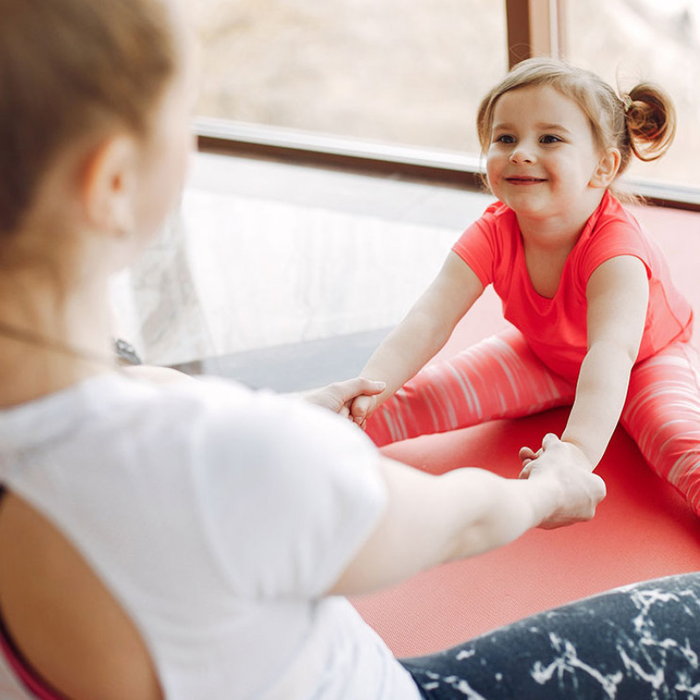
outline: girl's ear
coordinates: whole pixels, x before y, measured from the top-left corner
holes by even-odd
[[[610,148],[600,157],[597,166],[589,183],[593,188],[607,188],[614,180],[618,172],[621,161],[621,156],[618,148]]]
[[[91,229],[112,235],[120,236],[133,228],[133,194],[135,189],[137,152],[135,140],[127,134],[116,134],[103,141],[89,153],[81,174],[80,188],[84,214]]]

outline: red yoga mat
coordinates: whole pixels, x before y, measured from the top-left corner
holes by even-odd
[[[608,494],[593,521],[554,531],[533,530],[514,543],[490,553],[425,572],[392,589],[353,600],[356,607],[398,656],[413,656],[442,649],[528,615],[615,587],[645,579],[700,569],[700,521],[691,512],[681,497],[649,469],[631,439],[619,427],[597,471],[607,482]],[[512,478],[519,473],[518,449],[523,445],[538,446],[545,432],[562,433],[569,409],[556,409],[529,418],[494,422],[447,434],[420,437],[384,448],[385,455],[436,474],[462,466],[478,466]],[[634,213],[666,253],[676,283],[691,302],[700,319],[700,214],[653,207],[635,207]],[[439,356],[448,356],[505,326],[497,297],[489,289],[459,326]],[[696,345],[700,339],[700,330],[696,330]]]

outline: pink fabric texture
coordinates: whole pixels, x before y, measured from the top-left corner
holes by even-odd
[[[508,207],[500,203],[490,206],[482,217],[465,231],[452,249],[474,270],[484,286],[492,284],[503,303],[504,317],[523,333],[533,351],[549,368],[574,382],[587,349],[586,324],[586,287],[589,277],[600,264],[613,257],[627,255],[638,257],[646,265],[650,283],[650,298],[645,329],[639,352],[638,362],[648,358],[674,341],[689,339],[692,331],[692,309],[673,284],[665,259],[655,243],[643,231],[632,215],[610,194],[606,193],[599,207],[589,219],[574,248],[568,257],[556,295],[550,299],[539,295],[533,288],[526,268],[524,251],[515,213]]]
[[[503,304],[504,314],[516,327],[482,341],[447,360],[428,365],[392,397],[368,420],[367,431],[378,446],[427,434],[460,429],[498,418],[515,418],[573,403],[577,375],[586,350],[586,282],[598,265],[616,255],[636,255],[646,264],[650,282],[650,297],[645,330],[637,363],[632,371],[628,395],[621,422],[655,472],[668,481],[685,496],[696,514],[700,514],[700,361],[688,341],[692,331],[692,311],[688,303],[672,284],[665,260],[655,244],[646,236],[632,216],[608,193],[597,211],[593,214],[566,263],[559,288],[553,300],[541,296],[532,288],[525,265],[524,254],[515,214],[502,204],[493,205],[459,240],[453,249],[471,266],[484,284],[492,283]]]
[[[453,358],[428,366],[377,410],[367,423],[367,433],[379,446],[421,435],[460,429],[495,419],[520,417],[573,403],[575,385],[553,372],[533,354],[521,333],[515,329],[508,329],[471,347]],[[686,342],[672,344],[633,368],[626,402],[621,418],[622,425],[635,441],[653,470],[683,494],[695,512],[700,515],[700,365],[696,351]]]

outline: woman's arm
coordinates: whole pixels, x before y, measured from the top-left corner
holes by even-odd
[[[387,387],[379,394],[372,397],[361,397],[352,405],[352,416],[361,425],[381,403],[391,396],[423,367],[446,343],[459,320],[463,317],[483,291],[483,286],[475,273],[457,254],[451,251],[437,277],[414,305],[404,319],[388,336],[370,358],[359,375],[363,377],[384,382]]]
[[[587,288],[588,314],[588,350],[580,369],[575,400],[561,440],[582,451],[589,462],[591,470],[596,467],[606,449],[621,414],[626,398],[631,369],[636,361],[646,320],[649,292],[646,267],[637,257],[621,256],[611,259],[600,265],[591,276]]]
[[[480,469],[457,469],[440,476],[434,476],[383,458],[380,467],[387,491],[387,505],[378,526],[330,591],[329,595],[358,595],[394,584],[425,569],[453,560],[477,555],[510,542],[532,527],[558,527],[593,518],[597,504],[605,497],[605,482],[588,470],[585,462],[570,453],[554,435],[547,435],[543,442],[543,454],[531,464],[529,479],[506,479]]]

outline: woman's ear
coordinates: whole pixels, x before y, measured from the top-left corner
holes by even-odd
[[[596,168],[590,181],[590,186],[597,188],[607,188],[615,178],[618,172],[621,161],[620,151],[616,148],[610,148],[601,155]]]
[[[119,236],[131,230],[133,226],[133,198],[136,180],[137,145],[133,137],[123,133],[114,135],[103,141],[89,153],[81,174],[80,190],[84,213],[89,227],[97,231]]]

